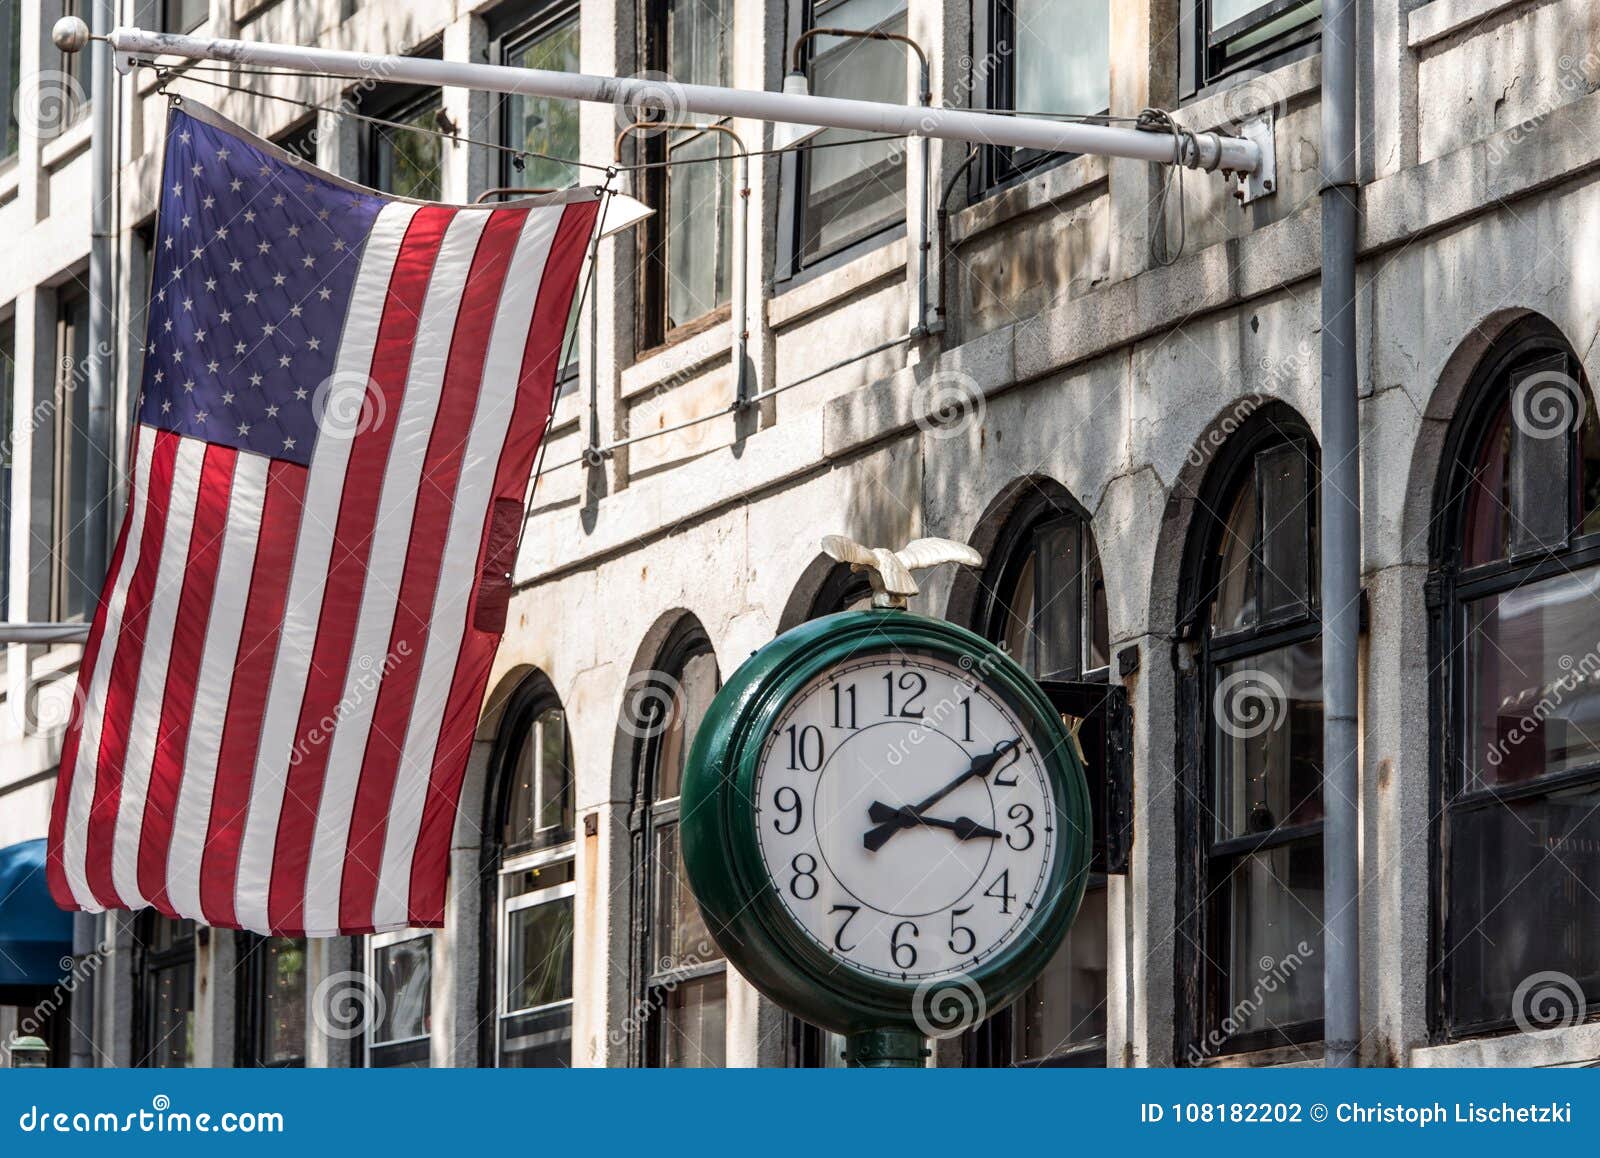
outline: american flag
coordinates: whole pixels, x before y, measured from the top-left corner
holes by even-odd
[[[494,207],[459,208],[386,197],[312,168],[188,100],[169,110],[143,376],[133,440],[131,498],[81,663],[78,710],[65,738],[49,838],[48,883],[62,908],[142,908],[265,933],[320,936],[442,924],[451,832],[476,719],[504,621],[530,469],[550,411],[564,325],[599,204],[594,189]]]

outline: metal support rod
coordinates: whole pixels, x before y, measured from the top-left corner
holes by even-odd
[[[1175,148],[1172,134],[939,107],[933,108],[688,84],[645,78],[620,78],[477,63],[362,53],[303,46],[160,33],[121,27],[109,36],[122,67],[130,67],[132,57],[172,56],[278,68],[328,76],[440,86],[602,103],[648,115],[666,109],[673,115],[698,114],[847,129],[870,133],[923,136],[1060,152],[1089,153],[1160,163],[1174,163]],[[1207,132],[1197,133],[1183,161],[1197,168],[1253,174],[1261,165],[1263,152],[1254,141]]]
[[[1361,555],[1359,433],[1357,394],[1355,268],[1357,247],[1356,92],[1356,25],[1354,0],[1328,0],[1323,15],[1321,116],[1322,120],[1321,431],[1321,596],[1323,619],[1324,757],[1324,1048],[1327,1068],[1358,1065],[1360,1033],[1359,858],[1359,642]]]
[[[60,643],[86,643],[91,626],[86,623],[0,623],[0,644],[18,644],[41,645]]]
[[[112,150],[114,125],[112,60],[109,45],[97,39],[89,44],[91,139],[91,236],[89,278],[87,405],[85,495],[88,506],[85,516],[84,579],[96,589],[106,574],[110,545],[111,464],[113,455],[111,423],[113,404],[116,287],[113,257],[115,196]],[[92,33],[101,36],[108,34],[112,20],[112,0],[92,0]]]

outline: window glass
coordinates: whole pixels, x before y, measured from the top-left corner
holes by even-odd
[[[729,242],[733,207],[732,162],[728,158],[727,138],[719,132],[672,132],[668,148],[669,160],[675,163],[667,172],[668,271],[666,324],[669,330],[713,311],[730,300],[732,268]]]
[[[539,713],[530,726],[514,757],[502,842],[507,850],[545,847],[572,839],[574,820],[573,777],[568,745],[565,714],[559,707],[551,707]]]
[[[20,77],[21,0],[0,0],[0,100],[4,101],[3,115],[0,115],[0,161],[15,155],[20,145],[18,97]]]
[[[1543,975],[1560,975],[1560,998],[1587,995],[1590,1009],[1600,989],[1600,941],[1593,932],[1600,924],[1600,897],[1594,887],[1600,843],[1600,788],[1593,781],[1530,799],[1488,803],[1461,811],[1452,818],[1448,848],[1450,949],[1450,1017],[1457,1030],[1513,1021],[1517,1015],[1550,1016],[1530,1007],[1525,981]]]
[[[800,264],[804,265],[903,220],[905,209],[904,145],[899,139],[843,146],[835,143],[864,135],[854,131],[828,129],[813,139],[814,147],[805,147],[802,165],[804,197],[801,209]],[[819,36],[809,41],[811,90],[814,95],[904,104],[909,98],[907,47],[895,42]],[[907,33],[904,0],[825,0],[812,4],[811,26]]]
[[[181,34],[191,32],[197,28],[209,18],[209,0],[162,0],[162,31]]]
[[[1215,771],[1217,790],[1217,840],[1225,840],[1313,822],[1322,819],[1323,712],[1319,639],[1314,639],[1215,667],[1214,709],[1217,713]]]
[[[719,974],[681,983],[668,992],[662,1019],[662,1065],[679,1068],[721,1067],[725,1062],[726,976]]]
[[[1204,843],[1204,866],[1194,883],[1204,931],[1194,949],[1204,1002],[1190,1027],[1209,1053],[1245,1051],[1307,1040],[1315,1035],[1322,1008],[1321,929],[1323,709],[1320,634],[1314,597],[1318,568],[1313,540],[1317,468],[1314,448],[1305,437],[1278,437],[1282,422],[1262,420],[1266,424],[1240,435],[1252,449],[1229,467],[1228,483],[1205,508],[1228,511],[1226,521],[1212,526],[1209,620],[1203,624],[1201,682],[1197,697],[1204,713],[1206,790],[1189,811]]]
[[[306,940],[282,937],[263,938],[241,933],[240,951],[244,956],[239,967],[247,1008],[243,1011],[241,1030],[247,1037],[241,1055],[241,1065],[286,1066],[304,1064],[306,1020]]]
[[[1026,112],[1091,114],[1105,111],[1110,105],[1109,78],[1110,4],[1105,0],[1013,0],[1015,50],[1013,108]]]
[[[1193,6],[1187,10],[1184,21],[1193,20],[1193,46],[1184,53],[1195,52],[1194,62],[1185,62],[1186,77],[1191,63],[1195,64],[1187,89],[1205,86],[1246,68],[1271,68],[1293,49],[1312,43],[1320,31],[1322,0],[1193,0]]]
[[[695,733],[719,686],[715,656],[707,650],[686,660],[672,695],[671,715],[660,742],[660,751],[655,780],[655,798],[660,801],[676,798],[680,792],[683,772],[688,751]]]
[[[141,1032],[136,1036],[139,1066],[154,1068],[182,1068],[194,1065],[195,964],[194,923],[189,920],[171,920],[149,910],[138,921],[141,1016]]]
[[[373,1034],[373,1045],[407,1041],[427,1037],[431,1029],[431,936],[423,936],[378,947],[374,951],[374,979],[380,999],[381,1018]]]
[[[1014,1051],[1016,1061],[1039,1062],[1080,1041],[1103,1037],[1106,1031],[1107,955],[1107,889],[1100,887],[1088,890],[1067,938],[1037,979],[1031,984],[1017,1004],[1019,1026]]]
[[[9,552],[11,521],[11,487],[13,456],[13,405],[15,382],[15,331],[13,319],[0,320],[0,621],[9,619]]]
[[[432,96],[385,117],[400,124],[433,131],[421,132],[408,128],[369,124],[370,172],[368,181],[373,187],[396,196],[437,201],[442,193],[442,139],[437,133],[436,115],[442,107],[438,96]]]
[[[1594,651],[1600,638],[1600,568],[1590,568],[1524,584],[1465,604],[1468,788],[1496,786],[1600,765],[1600,663]]]
[[[524,1010],[572,999],[573,991],[573,900],[570,896],[516,910],[508,916],[507,1009]]]
[[[86,619],[95,605],[101,576],[90,576],[86,570],[89,528],[87,478],[92,453],[88,439],[88,297],[75,285],[63,291],[58,299],[56,409],[54,420],[53,583],[53,611],[59,621],[74,621]]]
[[[577,167],[550,158],[577,158],[579,150],[579,102],[542,97],[511,95],[504,98],[505,145],[548,156],[527,156],[521,172],[505,174],[504,184],[543,188],[564,188],[577,180]],[[576,10],[558,21],[508,45],[503,59],[507,66],[573,73],[580,71],[579,19]]]
[[[679,852],[678,802],[684,759],[719,683],[715,656],[697,630],[669,646],[656,687],[667,697],[669,717],[648,728],[638,747],[643,761],[637,775],[638,806],[634,815],[634,844],[642,913],[635,934],[644,983],[639,998],[649,1015],[644,1034],[645,1064],[664,1066],[723,1065],[725,984],[721,957],[684,877]]]
[[[1321,841],[1317,839],[1286,844],[1246,855],[1234,861],[1225,883],[1230,920],[1223,928],[1227,964],[1225,1017],[1232,1018],[1236,1033],[1266,1031],[1321,1018],[1323,999],[1321,940],[1323,901],[1323,861]]]

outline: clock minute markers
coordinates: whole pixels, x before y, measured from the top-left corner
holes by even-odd
[[[971,779],[988,775],[1005,756],[1018,748],[1022,742],[1019,736],[996,744],[992,751],[973,758],[966,769],[945,785],[917,803],[897,810],[894,818],[880,822],[863,835],[863,846],[869,851],[877,851],[897,832],[920,822],[924,811]]]

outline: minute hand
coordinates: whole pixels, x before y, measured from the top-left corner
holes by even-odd
[[[876,851],[898,831],[915,823],[922,812],[935,804],[972,778],[986,776],[997,763],[1021,743],[1020,737],[998,743],[991,752],[973,758],[968,767],[951,781],[922,800],[901,810],[894,820],[886,821],[867,831],[863,838],[863,845],[869,851]]]

